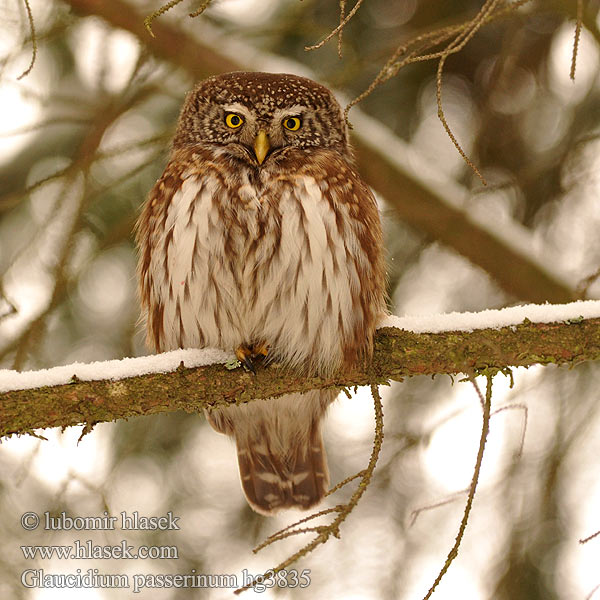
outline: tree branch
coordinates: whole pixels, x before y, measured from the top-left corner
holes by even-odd
[[[573,322],[539,323],[527,322],[498,329],[419,334],[394,328],[383,328],[377,331],[372,366],[330,378],[302,377],[276,367],[259,367],[256,377],[239,369],[228,371],[220,364],[190,369],[181,367],[174,372],[144,375],[116,381],[97,381],[81,382],[74,378],[71,384],[27,390],[11,391],[0,394],[0,437],[17,433],[30,433],[36,428],[63,427],[86,423],[86,429],[95,424],[129,417],[175,411],[200,412],[202,408],[273,397],[292,392],[304,392],[311,389],[334,388],[341,389],[349,386],[383,383],[416,375],[425,375],[504,371],[511,367],[539,364],[577,364],[584,361],[600,359],[600,317]]]

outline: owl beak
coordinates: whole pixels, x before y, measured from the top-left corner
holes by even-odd
[[[254,141],[254,151],[259,164],[262,164],[270,148],[269,138],[266,132],[261,129],[258,133]]]

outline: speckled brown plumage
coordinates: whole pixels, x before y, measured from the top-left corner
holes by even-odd
[[[229,350],[268,346],[267,362],[274,361],[306,374],[330,374],[371,356],[375,322],[385,310],[381,227],[374,197],[354,169],[346,128],[339,105],[327,88],[305,78],[290,75],[257,73],[231,73],[203,80],[188,96],[183,106],[168,165],[148,197],[137,226],[139,291],[150,345],[160,352],[181,347],[217,347]],[[288,507],[308,508],[321,500],[329,480],[319,423],[333,396],[328,392],[314,392],[213,411],[207,415],[213,428],[236,439],[242,487],[252,508],[266,515]]]

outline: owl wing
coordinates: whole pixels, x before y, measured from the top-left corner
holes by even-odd
[[[347,160],[338,154],[324,150],[315,153],[311,160],[301,167],[299,173],[308,175],[316,181],[324,204],[328,205],[335,216],[332,225],[326,228],[327,246],[332,262],[331,273],[327,272],[328,284],[322,293],[334,296],[345,289],[350,300],[338,300],[339,324],[337,331],[340,338],[343,356],[342,366],[350,368],[363,359],[369,359],[372,353],[373,335],[378,322],[386,313],[386,287],[382,229],[376,200],[370,189]]]
[[[142,311],[141,320],[146,323],[147,339],[147,344],[158,352],[164,351],[163,338],[163,325],[164,303],[155,293],[154,288],[158,274],[155,268],[158,253],[165,253],[164,236],[164,227],[167,216],[167,208],[173,196],[182,185],[181,171],[176,162],[170,161],[162,176],[155,184],[149,193],[135,227],[135,235],[138,252],[138,263],[137,268],[138,290]]]
[[[139,293],[142,307],[142,317],[146,321],[148,344],[159,352],[187,347],[219,347],[229,350],[236,348],[235,342],[224,342],[235,338],[239,317],[234,308],[240,305],[235,277],[226,260],[228,223],[227,215],[222,214],[219,199],[231,193],[224,182],[222,165],[216,165],[205,153],[180,151],[175,153],[151,191],[138,221],[136,234],[140,255],[138,262]]]

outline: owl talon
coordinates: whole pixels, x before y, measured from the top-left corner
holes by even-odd
[[[250,358],[246,357],[241,361],[245,368],[251,372],[255,375],[256,375],[256,370]]]
[[[245,366],[245,368],[254,374],[256,374],[256,370],[251,360],[252,351],[247,345],[242,345],[237,348],[235,352],[236,356],[241,363]]]

